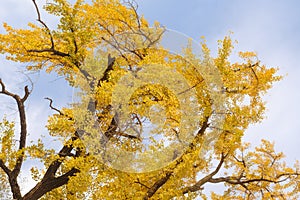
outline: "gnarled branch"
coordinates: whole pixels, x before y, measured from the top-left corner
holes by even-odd
[[[25,93],[23,97],[21,97],[18,95],[7,90],[6,89],[5,85],[1,79],[0,78],[0,83],[1,87],[0,94],[3,94],[11,97],[16,101],[18,109],[20,122],[20,130],[19,145],[18,149],[21,153],[17,156],[15,165],[14,165],[12,170],[9,170],[9,169],[1,159],[0,162],[0,166],[8,176],[11,188],[12,194],[13,192],[13,197],[19,199],[21,196],[20,190],[19,186],[17,182],[17,178],[20,172],[21,167],[23,163],[24,157],[24,151],[23,151],[26,145],[27,133],[27,126],[25,110],[25,106],[24,104],[30,94],[29,89],[28,91],[28,86],[25,86],[24,91]]]

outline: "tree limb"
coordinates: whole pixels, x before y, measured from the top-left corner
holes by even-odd
[[[71,176],[75,176],[75,174],[79,172],[79,170],[75,168],[72,168],[71,170],[64,174],[58,177],[52,177],[40,182],[31,190],[25,195],[24,196],[21,200],[36,200],[38,199],[48,192],[52,191],[52,190],[67,184]]]
[[[67,172],[64,175],[57,177],[54,176],[61,165],[64,157],[71,155],[71,152],[74,148],[72,144],[72,142],[79,138],[73,137],[68,141],[66,143],[58,153],[59,157],[59,158],[55,160],[50,164],[41,181],[37,183],[35,187],[30,190],[22,199],[23,200],[35,200],[39,198],[48,192],[63,185],[67,184],[68,180],[69,180],[70,176],[73,176],[81,170],[74,168],[73,168]]]
[[[60,115],[64,115],[60,110],[52,106],[53,100],[50,98],[47,97],[43,98],[50,101],[49,106],[51,109],[57,111]]]
[[[41,15],[39,9],[37,5],[36,0],[32,0],[33,3],[36,10],[37,16],[37,21],[43,25],[46,30],[46,31],[50,38],[51,47],[49,48],[41,49],[39,50],[35,49],[27,50],[27,52],[41,53],[48,52],[53,53],[53,55],[55,55],[63,57],[67,57],[71,56],[67,53],[62,52],[55,50],[55,45],[53,37],[51,33],[51,31],[45,22],[41,19]]]
[[[147,200],[153,196],[159,188],[161,188],[169,179],[174,172],[172,170],[171,172],[167,172],[165,176],[154,183],[148,190],[146,194],[143,198],[143,200]]]
[[[193,142],[191,142],[188,148],[183,155],[179,156],[181,157],[176,160],[175,166],[173,166],[170,170],[172,171],[167,172],[164,176],[155,182],[148,190],[143,198],[143,200],[147,200],[153,196],[157,191],[160,188],[167,182],[174,173],[174,168],[175,170],[177,166],[184,161],[183,158],[184,155],[189,154],[195,147],[195,143],[200,139],[198,138],[202,137],[206,129],[209,125],[208,123],[209,117],[207,117],[198,132]],[[218,171],[222,164],[221,164],[218,169],[217,167]],[[223,164],[223,161],[222,162]]]
[[[217,174],[221,168],[224,162],[226,157],[227,157],[227,154],[223,154],[222,153],[221,158],[218,165],[215,170],[203,178],[198,181],[198,182],[191,186],[189,186],[183,189],[182,192],[184,194],[188,193],[189,192],[195,192],[199,190],[200,190],[204,189],[202,187],[205,183],[210,182],[210,181],[213,177],[213,176]]]
[[[49,28],[44,21],[41,20],[41,17],[39,9],[37,5],[36,0],[32,0],[33,3],[35,7],[37,14],[37,18],[38,16],[37,21],[39,22],[44,26],[47,32],[50,37],[51,45],[51,49],[54,49],[54,42],[53,37]]]
[[[4,163],[0,158],[0,167],[8,176],[11,172],[11,171]]]
[[[18,109],[20,121],[21,130],[20,133],[19,145],[18,149],[20,152],[16,159],[16,163],[12,170],[10,170],[5,166],[4,162],[0,159],[0,166],[8,176],[8,177],[13,195],[13,197],[19,199],[21,196],[20,190],[19,186],[17,182],[17,178],[20,172],[21,167],[23,163],[24,157],[24,149],[26,145],[27,133],[27,124],[26,120],[25,107],[24,103],[27,99],[30,94],[29,89],[28,91],[28,86],[25,86],[24,91],[25,93],[22,99],[19,95],[18,95],[14,93],[7,91],[5,85],[1,79],[0,80],[1,89],[0,93],[11,97],[16,101]]]

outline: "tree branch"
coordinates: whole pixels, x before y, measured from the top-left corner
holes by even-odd
[[[41,20],[41,17],[39,9],[37,5],[36,0],[32,0],[33,3],[35,7],[37,14],[37,21],[41,23],[45,28],[50,38],[51,44],[51,49],[54,49],[54,42],[53,37],[49,28],[44,21]]]
[[[48,52],[53,53],[53,55],[55,55],[63,57],[67,57],[71,56],[67,53],[62,52],[55,50],[55,45],[53,37],[51,33],[51,31],[44,21],[41,19],[41,15],[39,9],[37,5],[36,0],[32,0],[33,3],[36,10],[37,16],[37,21],[43,25],[46,30],[46,31],[50,38],[51,47],[39,50],[35,49],[27,50],[27,52],[41,53]]]
[[[149,188],[146,194],[143,198],[143,200],[147,200],[153,196],[159,188],[163,186],[169,179],[174,172],[172,171],[167,173],[166,174],[163,178],[162,178],[155,182],[151,187],[152,188]]]
[[[193,142],[191,142],[188,148],[184,154],[180,156],[181,157],[177,159],[175,165],[171,170],[171,171],[166,173],[162,178],[158,180],[149,188],[147,192],[143,198],[143,200],[146,200],[152,197],[157,191],[160,188],[165,184],[174,173],[174,168],[175,170],[177,166],[184,161],[183,158],[184,155],[189,154],[195,147],[195,143],[200,139],[198,138],[202,137],[206,129],[209,125],[208,123],[209,117],[207,117],[203,123],[202,126],[198,132],[196,137],[194,138]],[[222,164],[219,164],[221,165],[217,167],[218,171]],[[223,164],[223,161],[222,162]]]
[[[63,185],[67,184],[68,180],[69,180],[70,176],[73,176],[81,170],[74,168],[73,168],[67,172],[63,175],[58,177],[55,177],[55,175],[62,163],[64,158],[70,155],[74,155],[70,153],[74,148],[72,144],[72,142],[79,138],[76,137],[72,137],[71,139],[66,142],[66,143],[58,153],[59,157],[59,158],[53,161],[49,166],[41,181],[33,188],[26,194],[25,195],[22,200],[35,200],[39,198],[48,192]],[[77,156],[79,156],[78,153]]]
[[[148,186],[142,183],[141,183],[139,179],[136,179],[138,180],[133,183],[136,183],[148,189],[150,189]]]
[[[0,80],[1,89],[0,93],[11,97],[16,101],[18,109],[20,121],[21,130],[20,133],[19,145],[18,149],[20,152],[17,157],[16,159],[16,163],[11,172],[8,168],[7,168],[2,160],[0,160],[0,166],[8,176],[12,193],[13,193],[13,197],[19,199],[21,196],[20,189],[17,180],[17,178],[20,172],[21,167],[23,163],[24,157],[24,149],[26,145],[27,133],[27,124],[26,120],[25,107],[24,103],[27,99],[30,94],[29,89],[28,91],[28,86],[25,86],[24,91],[25,93],[22,99],[19,95],[18,95],[14,93],[7,91],[5,85],[1,79]]]
[[[50,98],[47,97],[43,98],[50,101],[49,106],[51,109],[57,111],[60,115],[64,115],[60,110],[52,106],[53,100]]]
[[[14,199],[28,199],[32,200],[40,198],[41,196],[50,191],[67,183],[69,179],[69,177],[74,175],[80,170],[74,168],[60,177],[55,178],[55,174],[63,162],[61,158],[71,155],[71,151],[73,150],[73,146],[71,142],[77,139],[77,137],[73,137],[61,149],[58,154],[59,158],[52,162],[48,168],[44,176],[40,182],[22,198],[21,195],[19,186],[17,182],[17,178],[19,174],[23,161],[24,155],[23,151],[18,158],[13,170],[12,171],[6,166],[2,160],[0,160],[0,166],[8,176],[10,184]],[[24,103],[30,94],[27,86],[24,88],[25,94],[23,98],[16,94],[10,92],[6,90],[5,85],[0,78],[1,89],[0,93],[14,98],[17,103],[20,117],[21,132],[20,135],[19,150],[23,150],[26,144],[27,130],[26,121],[25,108]],[[50,107],[55,110],[61,113],[60,111],[52,106],[52,99],[46,97],[50,102]]]
[[[4,163],[0,158],[0,167],[8,176],[11,172],[11,171]]]
[[[109,78],[109,73],[113,70],[113,66],[115,62],[115,57],[111,57],[111,56],[109,53],[108,56],[107,68],[105,69],[103,77],[99,80],[98,87],[100,83],[100,82],[105,81],[107,81]]]
[[[222,153],[221,158],[218,165],[215,170],[203,178],[198,181],[198,182],[191,186],[189,186],[183,189],[182,192],[184,194],[188,193],[189,192],[195,192],[199,190],[200,190],[204,189],[201,187],[206,183],[211,181],[209,180],[211,180],[213,176],[217,174],[221,168],[227,156],[227,154],[223,154]]]
[[[72,168],[71,170],[64,174],[60,176],[55,178],[55,177],[48,178],[48,179],[40,182],[21,199],[24,200],[36,200],[38,199],[48,192],[52,191],[52,190],[67,184],[71,176],[75,176],[75,174],[79,172],[79,170],[75,168]]]
[[[72,144],[68,144],[71,143],[77,139],[77,137],[73,137],[68,141],[66,143],[59,152],[59,154],[58,152],[59,158],[52,162],[48,168],[43,178],[42,177],[42,181],[45,180],[49,179],[47,178],[51,178],[55,177],[55,175],[58,169],[62,163],[63,162],[61,158],[63,158],[70,154],[73,149],[74,148]]]
[[[16,101],[18,108],[19,115],[20,121],[21,130],[20,135],[19,146],[18,150],[23,150],[23,147],[24,149],[26,145],[27,131],[27,126],[26,119],[25,108],[24,103],[30,94],[29,89],[28,91],[28,86],[25,86],[24,90],[25,92],[25,94],[23,98],[22,98],[18,95],[11,92],[7,91],[5,85],[0,78],[0,84],[2,88],[0,94],[3,94],[11,97]],[[23,151],[18,157],[17,160],[16,164],[13,170],[13,173],[17,175],[16,176],[18,175],[23,161],[24,153]]]
[[[27,50],[27,52],[40,53],[50,52],[51,53],[54,55],[60,56],[63,57],[70,57],[70,54],[58,51],[53,48],[45,48],[47,49],[35,50],[36,49]]]
[[[212,178],[208,181],[211,183],[217,183],[224,182],[235,185],[240,184],[238,185],[243,185],[255,182],[263,182],[276,183],[274,184],[280,183],[285,181],[291,176],[299,176],[300,174],[298,173],[283,173],[285,174],[281,174],[275,177],[275,179],[259,178],[250,179],[246,179],[242,180],[242,177],[229,176],[225,177]],[[284,176],[286,176],[288,177],[281,180],[277,180]]]

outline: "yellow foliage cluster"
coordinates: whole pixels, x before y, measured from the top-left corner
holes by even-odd
[[[66,78],[70,85],[81,90],[82,98],[88,101],[83,111],[74,104],[49,117],[47,128],[51,136],[62,138],[64,145],[60,153],[50,147],[45,147],[42,140],[21,150],[14,150],[14,124],[4,119],[0,124],[0,138],[1,146],[0,161],[6,163],[10,167],[14,165],[15,158],[22,154],[41,161],[44,165],[43,169],[31,167],[32,178],[40,182],[50,166],[59,165],[54,177],[60,177],[75,169],[76,173],[69,176],[67,183],[48,192],[41,199],[194,199],[198,197],[209,199],[202,191],[206,183],[224,183],[227,189],[223,195],[211,194],[211,199],[252,199],[261,198],[265,199],[296,198],[299,192],[299,166],[288,167],[281,161],[283,155],[274,152],[274,145],[267,141],[262,141],[262,145],[252,152],[247,149],[249,144],[242,144],[241,139],[249,125],[260,121],[264,118],[265,104],[261,98],[275,81],[279,81],[281,77],[275,74],[278,69],[265,67],[253,52],[239,52],[242,62],[233,63],[228,60],[233,48],[232,39],[228,36],[219,41],[218,55],[214,57],[210,56],[210,51],[204,41],[201,45],[202,49],[201,55],[195,55],[191,44],[184,48],[181,55],[176,55],[161,47],[159,42],[165,30],[157,22],[151,27],[143,16],[138,15],[134,2],[121,3],[117,0],[93,0],[90,4],[80,0],[73,4],[65,0],[54,0],[43,7],[48,13],[58,16],[60,20],[56,30],[50,30],[41,17],[37,8],[38,24],[29,24],[29,29],[16,29],[4,23],[6,34],[0,34],[0,53],[7,55],[7,59],[28,64],[27,70],[45,70],[50,73],[54,71]],[[86,130],[91,130],[97,127],[101,136],[105,137],[108,141],[99,141],[99,146],[105,150],[104,146],[112,143],[113,149],[142,153],[149,166],[129,166],[136,169],[135,173],[127,173],[124,165],[124,171],[116,169],[106,161],[117,157],[102,156],[100,163],[94,154],[89,153],[85,143],[80,140],[82,124],[77,121],[85,117]],[[138,79],[151,80],[138,88],[131,94],[126,106],[130,115],[128,124],[124,130],[118,124],[118,120],[112,106],[113,97],[120,81],[126,76]],[[188,85],[188,90],[183,87],[176,90],[165,87],[181,80],[163,81],[151,84],[155,77],[139,76],[148,66],[159,67],[161,74],[157,71],[156,77],[172,78],[172,71],[178,72]],[[176,151],[154,157],[146,155],[151,151],[159,150],[169,144],[171,139],[183,144],[189,133],[194,137],[179,156]],[[151,124],[148,140],[144,140],[140,132],[134,135],[135,127],[144,128],[146,122]],[[173,157],[167,166],[159,169],[155,168],[157,160],[163,162],[169,159],[171,153]],[[192,115],[192,110],[182,111],[186,104],[193,101],[197,115]],[[215,81],[211,67],[216,71],[222,84],[210,84]],[[130,92],[124,87],[122,95],[116,98],[120,100]],[[199,127],[195,133],[190,133],[194,126]],[[184,118],[186,125],[181,128],[180,123]],[[149,169],[144,173],[138,173],[140,169]],[[222,109],[216,108],[216,104],[222,105]],[[215,94],[219,94],[222,98],[215,98]],[[206,139],[211,135],[219,137]],[[61,153],[70,148],[67,154]],[[130,159],[125,156],[119,160]],[[223,123],[214,123],[220,119]],[[158,135],[162,140],[155,140]],[[164,137],[170,140],[163,141]]]

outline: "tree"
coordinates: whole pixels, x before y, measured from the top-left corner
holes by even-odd
[[[13,99],[17,105],[20,121],[20,134],[15,133],[15,123],[4,118],[0,124],[0,140],[1,144],[0,165],[0,177],[3,184],[1,191],[5,196],[9,187],[14,199],[171,199],[193,199],[197,197],[208,198],[203,192],[207,183],[224,183],[226,191],[221,195],[211,192],[210,199],[296,199],[299,195],[299,164],[289,168],[282,160],[283,154],[274,152],[274,144],[264,140],[254,151],[249,151],[249,144],[243,144],[241,140],[247,127],[262,120],[265,108],[262,96],[280,76],[275,75],[276,69],[263,66],[254,52],[240,52],[241,62],[231,63],[229,59],[233,46],[231,38],[227,35],[219,44],[218,55],[214,58],[210,56],[210,51],[204,41],[201,45],[202,55],[195,55],[191,41],[184,49],[180,55],[169,51],[161,46],[161,41],[167,30],[157,22],[151,27],[143,16],[138,15],[136,2],[121,2],[117,0],[95,0],[91,4],[78,0],[73,4],[63,0],[55,0],[44,7],[48,13],[58,16],[60,20],[56,30],[51,30],[43,19],[36,1],[32,0],[37,16],[37,24],[30,23],[28,29],[15,29],[4,23],[6,34],[0,34],[0,51],[10,60],[27,64],[30,71],[45,70],[50,73],[57,73],[65,78],[72,87],[77,88],[80,101],[59,110],[53,104],[53,99],[49,98],[49,108],[55,112],[49,119],[47,126],[50,135],[62,139],[63,143],[59,151],[44,145],[43,140],[39,140],[37,144],[27,144],[27,124],[25,107],[31,92],[26,85],[23,95],[13,93],[6,86],[4,81],[0,80],[0,94]],[[18,178],[25,159],[39,159],[44,168],[40,170],[34,165],[31,170],[33,179],[38,182],[27,194],[21,194]]]

